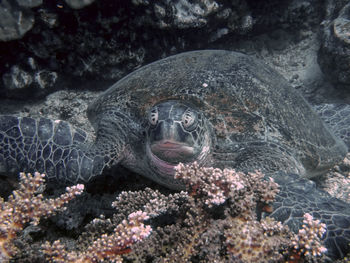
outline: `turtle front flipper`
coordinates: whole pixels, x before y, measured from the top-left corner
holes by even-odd
[[[273,203],[274,211],[269,216],[288,225],[292,231],[297,232],[302,227],[304,214],[309,213],[315,219],[319,219],[321,222],[326,224],[327,229],[322,240],[327,249],[327,256],[333,259],[342,258],[350,251],[350,207],[347,203],[332,197],[327,193],[321,190],[317,189],[314,182],[294,174],[279,173],[272,176],[279,185],[280,190],[276,197],[276,201]]]
[[[350,149],[350,105],[346,104],[322,104],[314,106],[314,108],[323,120],[329,127],[338,138],[342,139]]]
[[[36,172],[45,173],[49,179],[56,179],[61,183],[74,183],[78,181],[87,182],[93,177],[102,173],[103,168],[107,165],[110,160],[104,153],[96,148],[95,144],[88,141],[88,136],[83,130],[75,128],[65,121],[55,121],[45,118],[35,119],[26,117],[0,116],[0,173],[6,175],[21,172]]]

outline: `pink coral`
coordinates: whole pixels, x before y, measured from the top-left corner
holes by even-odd
[[[242,173],[237,173],[233,170],[226,169],[222,170],[218,168],[214,168],[210,167],[206,168],[201,168],[197,162],[195,162],[189,167],[181,163],[176,167],[175,179],[182,179],[189,187],[191,192],[194,193],[195,192],[203,194],[207,196],[205,203],[210,207],[213,205],[218,205],[224,203],[229,195],[236,193],[244,188],[244,185],[240,182],[240,178],[245,175]]]
[[[206,210],[202,208],[204,204],[209,207],[223,204],[226,218],[220,222],[224,225],[224,235],[228,253],[232,262],[240,261],[247,262],[280,262],[285,256],[293,262],[302,262],[305,258],[314,259],[324,254],[326,250],[323,246],[320,239],[325,231],[325,225],[318,220],[313,220],[309,214],[304,215],[304,225],[297,235],[289,231],[288,227],[270,218],[266,218],[258,221],[255,213],[257,204],[265,205],[273,202],[278,190],[278,186],[271,178],[265,181],[263,173],[257,172],[245,174],[231,169],[223,169],[201,167],[196,163],[186,165],[180,164],[176,167],[176,178],[183,180],[192,199],[191,215],[198,214],[193,223],[194,227],[190,233],[196,233],[198,237],[212,229],[210,217]]]
[[[50,262],[61,263],[67,262],[68,263],[86,263],[101,262],[104,260],[109,260],[109,262],[114,262],[119,263],[123,261],[120,255],[131,252],[131,244],[139,242],[148,237],[151,232],[151,227],[142,223],[149,218],[146,213],[139,211],[133,213],[128,216],[128,220],[123,220],[120,224],[115,227],[113,234],[110,235],[104,234],[98,239],[94,241],[92,245],[88,247],[86,251],[80,252],[75,251],[67,252],[64,246],[60,242],[59,240],[55,241],[51,246],[49,242],[46,242],[43,246],[43,250]]]
[[[25,224],[29,222],[34,225],[38,224],[41,217],[49,217],[61,209],[62,211],[64,205],[78,195],[82,193],[85,185],[78,185],[66,188],[66,192],[59,197],[54,199],[44,199],[43,195],[38,190],[43,186],[45,174],[35,173],[34,175],[21,173],[19,189],[14,191],[12,195],[9,197],[6,203],[1,197],[0,199],[0,262],[7,262],[16,252],[16,248],[12,243],[13,239],[15,239],[18,231],[22,230]]]
[[[246,174],[242,172],[237,172],[233,169],[223,169],[208,167],[200,167],[198,163],[196,162],[186,165],[180,163],[176,168],[175,178],[183,180],[186,185],[190,195],[200,197],[205,199],[205,204],[210,207],[224,203],[224,202],[229,199],[235,204],[238,213],[256,206],[256,202],[262,202],[267,204],[273,201],[278,191],[278,186],[271,177],[269,180],[263,180],[264,176],[261,172],[257,171],[253,173]]]
[[[318,220],[314,220],[310,214],[306,213],[304,216],[303,224],[303,228],[299,230],[298,234],[293,238],[292,243],[296,254],[300,254],[308,258],[320,256],[328,250],[322,245],[321,239],[323,235],[326,231],[326,225]]]

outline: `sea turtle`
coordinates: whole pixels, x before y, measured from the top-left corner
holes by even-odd
[[[38,171],[60,182],[73,183],[79,181],[86,182],[102,173],[106,167],[120,164],[165,186],[174,189],[182,189],[182,182],[174,179],[174,166],[180,162],[187,163],[196,161],[202,165],[217,167],[229,167],[245,171],[260,170],[267,175],[272,176],[281,184],[281,191],[277,199],[274,216],[286,222],[293,228],[298,228],[303,214],[307,212],[327,223],[326,243],[331,257],[341,256],[349,250],[350,234],[350,209],[346,204],[315,188],[315,184],[306,178],[318,176],[343,159],[347,151],[346,145],[332,134],[308,103],[277,72],[258,60],[243,54],[230,51],[204,50],[183,53],[160,60],[143,67],[126,76],[100,95],[88,108],[87,115],[96,132],[96,140],[90,143],[85,132],[63,121],[55,121],[43,118],[36,120],[26,117],[0,116],[0,170],[1,174],[22,171]]]

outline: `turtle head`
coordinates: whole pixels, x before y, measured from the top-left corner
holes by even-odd
[[[192,106],[176,100],[171,100],[154,105],[149,111],[148,116],[147,145],[147,154],[153,168],[159,173],[165,175],[173,175],[175,166],[180,162],[185,163],[196,161],[202,163],[209,153],[210,137],[207,122],[203,114],[198,110]]]

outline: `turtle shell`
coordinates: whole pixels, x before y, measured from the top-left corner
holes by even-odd
[[[281,148],[289,149],[307,170],[324,170],[343,158],[346,152],[346,146],[330,132],[317,114],[300,94],[290,86],[286,80],[274,70],[262,62],[252,57],[237,52],[217,50],[202,50],[183,53],[160,60],[143,67],[123,78],[107,90],[89,107],[88,112],[89,119],[94,123],[96,116],[112,108],[126,114],[137,123],[143,123],[148,109],[162,101],[177,99],[190,103],[202,111],[212,125],[213,131],[213,147],[216,151],[227,152],[233,151],[240,145],[252,145],[260,143],[270,143]]]

